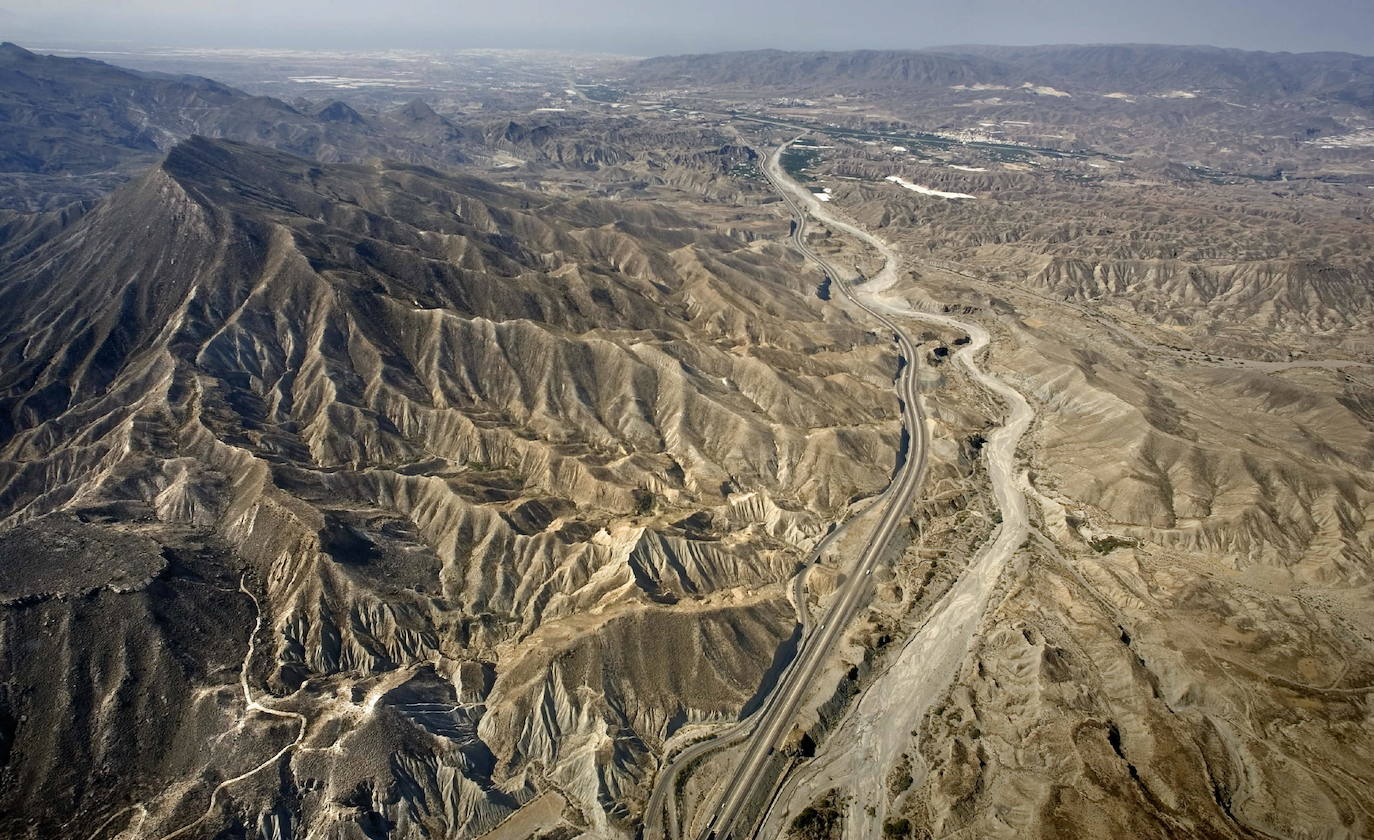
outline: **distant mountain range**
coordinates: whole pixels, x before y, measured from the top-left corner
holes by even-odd
[[[53,195],[51,176],[77,177],[77,181],[55,191],[59,200],[92,197],[107,190],[112,169],[128,173],[145,168],[177,143],[193,135],[234,139],[327,161],[353,161],[381,155],[411,163],[452,164],[465,160],[454,144],[462,132],[423,103],[412,103],[371,121],[343,102],[325,103],[315,111],[302,111],[276,98],[256,96],[205,78],[135,71],[88,59],[39,55],[9,42],[0,45],[0,178],[16,183],[28,180],[43,181],[45,198]],[[0,207],[29,207],[27,189],[0,190]]]
[[[1374,103],[1374,58],[1345,53],[1271,53],[1207,47],[1152,45],[1067,45],[1027,47],[958,46],[916,51],[868,50],[844,52],[790,52],[774,50],[658,57],[645,60],[635,67],[630,78],[644,85],[720,85],[762,88],[812,89],[838,86],[930,88],[964,84],[1069,86],[1087,90],[1139,92],[1168,88],[1224,90],[1255,96],[1318,95],[1363,105]]]

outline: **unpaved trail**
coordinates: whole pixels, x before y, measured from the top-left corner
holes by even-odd
[[[137,837],[148,816],[147,808],[141,804],[135,804],[116,811],[109,817],[90,835],[89,840],[97,840],[110,825],[119,817],[134,811],[138,811],[140,816],[137,825],[131,825],[122,830],[113,837],[122,838],[127,835]]]
[[[275,709],[260,703],[254,699],[248,680],[248,674],[255,651],[256,638],[261,628],[263,617],[260,604],[257,599],[240,580],[240,591],[247,595],[253,602],[257,616],[253,631],[249,639],[248,649],[240,669],[240,684],[246,705],[245,713],[254,711],[281,718],[298,720],[300,727],[295,738],[263,762],[249,770],[219,783],[212,791],[206,810],[195,820],[169,833],[163,835],[157,840],[169,840],[187,834],[211,816],[215,811],[220,794],[234,784],[250,777],[273,765],[299,744],[306,734],[308,722],[305,716],[299,713]]]
[[[781,837],[795,815],[826,791],[838,787],[849,799],[844,837],[879,840],[888,805],[886,776],[931,706],[943,695],[967,656],[1002,572],[1029,534],[1026,499],[1016,467],[1016,447],[1034,419],[1034,410],[1020,393],[979,366],[978,356],[991,340],[984,327],[945,315],[914,310],[890,292],[900,277],[901,258],[885,240],[841,218],[789,177],[782,182],[820,223],[860,239],[884,256],[884,267],[871,281],[853,289],[865,304],[893,316],[916,319],[966,333],[971,341],[953,355],[972,380],[1003,403],[1008,411],[1002,424],[989,435],[985,450],[994,499],[1003,519],[998,529],[926,619],[823,742],[815,758],[787,780],[756,837]],[[913,777],[918,785],[925,769],[913,766]]]

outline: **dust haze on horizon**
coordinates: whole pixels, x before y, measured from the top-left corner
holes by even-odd
[[[557,4],[528,0],[488,3],[412,0],[401,5],[355,0],[280,3],[254,0],[228,5],[197,0],[129,0],[114,3],[79,0],[42,0],[0,9],[0,38],[36,44],[66,42],[121,42],[132,45],[322,49],[412,48],[537,48],[647,55],[763,48],[804,49],[919,48],[950,44],[1143,43],[1200,44],[1277,51],[1345,51],[1367,54],[1374,29],[1374,4],[1355,0],[1315,0],[1300,5],[1285,0],[1159,0],[1149,4],[1120,0],[972,0],[962,3],[891,0],[858,0],[842,3],[801,0],[740,3],[735,0],[703,0],[688,4],[655,0],[632,4],[594,0],[574,0]]]

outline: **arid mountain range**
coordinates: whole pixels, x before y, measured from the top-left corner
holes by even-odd
[[[0,835],[19,838],[531,838],[730,837],[1357,838],[1374,831],[1374,619],[1374,159],[1374,58],[1133,45],[678,56],[522,77],[472,111],[358,93],[317,101],[258,96],[203,78],[131,70],[4,45],[0,57]],[[756,755],[760,772],[741,793],[735,771]],[[920,393],[915,427],[906,382]]]
[[[99,195],[117,180],[147,168],[180,141],[194,135],[229,138],[275,148],[327,162],[382,156],[419,163],[454,164],[463,162],[459,129],[418,101],[367,121],[343,101],[326,102],[298,109],[276,98],[250,95],[205,78],[136,72],[96,61],[37,55],[13,44],[0,44],[0,112],[7,128],[0,144],[0,170],[8,186],[2,206],[23,208],[41,195],[50,207],[58,200]]]
[[[771,50],[652,58],[634,66],[630,77],[641,83],[725,86],[736,85],[753,89],[785,88],[793,91],[885,86],[916,90],[963,84],[1004,85],[1032,80],[1041,85],[1061,85],[1099,91],[1144,91],[1169,86],[1175,89],[1213,89],[1266,100],[1319,96],[1367,106],[1374,103],[1374,58],[1342,53],[1267,53],[1207,47],[1140,45],[1040,46],[1036,47],[959,46],[918,51],[794,52]]]

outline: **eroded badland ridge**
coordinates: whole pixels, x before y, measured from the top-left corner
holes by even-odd
[[[1276,54],[1135,45],[842,53],[760,52],[567,65],[526,56],[437,58],[406,80],[478,67],[461,86],[395,87],[375,56],[299,71],[286,89],[215,57],[245,90],[159,64],[158,74],[5,46],[0,53],[0,346],[0,834],[36,838],[797,837],[1363,837],[1374,819],[1374,623],[1367,607],[1374,568],[1374,139],[1374,60],[1341,54]]]

